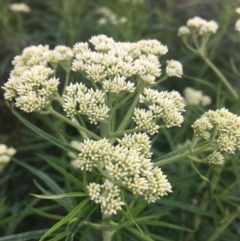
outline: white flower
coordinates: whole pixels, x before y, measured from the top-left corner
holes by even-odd
[[[21,55],[15,56],[12,62],[12,63],[14,66],[14,68],[11,73],[11,77],[14,76],[19,76],[26,70],[36,65],[42,65],[46,67],[47,67],[47,60],[43,54],[49,50],[49,46],[48,45],[42,46],[44,45],[39,45],[37,46],[31,46],[24,49]]]
[[[240,14],[240,7],[239,7],[235,9],[236,13]]]
[[[92,200],[100,204],[102,213],[109,215],[116,214],[118,210],[121,210],[123,205],[125,203],[121,201],[120,192],[119,188],[108,180],[105,180],[104,184],[100,185],[95,183],[90,183],[87,188],[88,188],[89,195],[91,199]]]
[[[192,18],[187,21],[187,27],[185,26],[179,28],[178,35],[181,36],[187,35],[191,33],[192,31],[199,34],[199,35],[210,34],[215,34],[218,28],[219,27],[217,23],[213,20],[208,21],[200,17],[196,16],[197,17]]]
[[[15,12],[28,12],[30,11],[30,7],[26,4],[24,3],[13,3],[11,4],[10,5],[10,9]]]
[[[224,163],[224,159],[223,155],[219,152],[218,151],[214,151],[214,152],[206,157],[206,161],[209,163],[216,164],[222,164]]]
[[[236,31],[240,32],[240,19],[238,19],[235,24],[235,29]]]
[[[0,144],[0,172],[4,169],[5,165],[9,162],[12,156],[15,155],[16,151],[15,149],[11,147],[12,148],[8,148],[5,144]]]
[[[190,87],[186,87],[183,92],[184,92],[184,96],[187,103],[187,104],[194,105],[199,105],[201,101],[203,95],[202,91],[198,90],[196,90]]]
[[[190,105],[199,105],[206,106],[211,104],[211,98],[209,96],[205,95],[203,95],[203,92],[199,90],[196,90],[190,87],[186,87],[183,92],[184,92],[184,95],[186,103]]]
[[[150,112],[148,111],[137,109],[134,113],[134,120],[139,128],[142,129],[151,134],[157,133],[157,126],[152,124],[157,122],[158,119],[162,119],[165,123],[168,128],[175,126],[180,126],[184,120],[182,114],[185,105],[183,99],[179,93],[175,91],[169,92],[165,91],[159,92],[157,90],[153,90],[148,88],[145,88],[143,93],[140,97],[140,103],[146,104],[150,110]],[[153,125],[154,129],[150,130],[149,127],[153,128]],[[145,128],[144,130],[144,126],[146,126]]]
[[[155,123],[156,122],[153,114],[152,111],[148,110],[141,109],[137,108],[136,107],[134,111],[134,115],[133,119],[136,124],[136,125],[138,129],[146,132],[152,135],[158,132],[159,127],[160,126]]]
[[[197,17],[192,18],[187,21],[187,27],[191,28],[195,28],[198,29],[202,26],[206,24],[207,22],[206,20],[200,17],[196,16]]]
[[[183,74],[182,64],[179,62],[175,60],[169,60],[168,62],[167,60],[167,65],[166,72],[168,76],[175,76],[181,78]]]
[[[143,195],[148,202],[154,202],[162,196],[167,195],[168,192],[171,192],[171,186],[162,172],[161,169],[153,167],[153,163],[147,157],[152,156],[148,149],[150,148],[148,135],[139,133],[137,134],[127,135],[121,140],[119,140],[119,145],[113,146],[105,139],[103,139],[98,141],[84,140],[80,147],[81,152],[79,155],[80,160],[79,161],[81,169],[92,170],[93,167],[100,169],[103,176],[111,180],[106,180],[103,185],[92,183],[88,186],[89,194],[90,198],[97,203],[100,203],[102,212],[108,214],[116,214],[117,210],[121,209],[121,202],[119,194],[119,186],[126,188],[134,194]]]
[[[212,102],[211,97],[206,95],[203,95],[201,99],[201,102],[200,102],[202,106],[207,106],[211,104]]]
[[[192,126],[194,130],[195,135],[202,137],[205,139],[209,139],[212,134],[211,130],[215,129],[215,140],[219,150],[224,151],[230,154],[234,154],[236,149],[240,149],[240,117],[231,113],[227,109],[223,108],[215,111],[209,111],[205,113],[197,120],[196,120]]]
[[[202,35],[207,33],[211,33],[212,34],[216,33],[217,30],[219,26],[218,25],[215,21],[211,20],[212,21],[207,21],[204,25],[203,24],[199,30],[199,34]]]
[[[178,30],[178,36],[185,36],[190,35],[190,29],[189,28],[185,26],[181,26]]]
[[[113,48],[113,45],[115,41],[111,38],[110,38],[105,35],[97,35],[99,36],[94,36],[88,41],[91,42],[93,44],[96,50],[101,52],[105,52]]]

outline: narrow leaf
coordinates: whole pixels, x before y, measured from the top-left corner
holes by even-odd
[[[91,199],[87,198],[83,201],[76,207],[66,216],[61,220],[53,226],[43,235],[39,241],[42,241],[43,240],[51,234],[60,227],[69,221],[83,209],[84,207],[90,200]]]
[[[62,142],[56,138],[43,131],[31,123],[17,112],[17,111],[12,108],[10,108],[10,109],[15,116],[27,127],[40,136],[44,139],[61,148],[67,151],[71,151],[76,152],[77,150],[70,145]]]
[[[49,160],[45,157],[41,155],[39,155],[39,156],[55,169],[62,174],[77,186],[82,190],[84,190],[84,187],[82,183],[77,179],[69,173],[63,169],[59,166],[54,163],[54,162]]]
[[[24,204],[33,212],[39,215],[40,216],[48,218],[58,220],[62,220],[60,219],[64,218],[64,216],[56,215],[47,213],[43,211],[42,211],[39,209],[34,208],[26,203]]]
[[[80,197],[89,196],[86,193],[74,192],[70,193],[68,193],[53,195],[44,195],[30,194],[33,196],[43,199],[54,199],[52,200],[65,198],[72,197]]]

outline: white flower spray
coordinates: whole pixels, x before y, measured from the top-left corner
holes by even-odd
[[[211,149],[212,153],[205,160],[210,163],[223,164],[222,152],[233,153],[240,147],[239,118],[226,110],[210,111],[193,123],[194,135],[190,151],[162,160],[158,156],[153,163],[152,157],[150,136],[160,132],[162,128],[181,127],[184,120],[183,114],[185,105],[183,97],[177,91],[160,91],[154,88],[172,75],[181,79],[183,73],[182,64],[175,60],[168,60],[165,73],[162,77],[163,70],[159,59],[168,52],[168,48],[157,40],[143,40],[133,43],[117,42],[105,35],[93,36],[87,43],[80,42],[75,44],[72,49],[65,46],[57,46],[51,51],[48,46],[39,45],[26,48],[21,55],[15,57],[12,63],[14,67],[7,82],[3,85],[5,100],[14,101],[16,106],[26,112],[35,112],[43,114],[49,114],[76,128],[80,132],[79,142],[71,142],[79,151],[79,155],[70,154],[74,160],[73,165],[86,173],[86,191],[92,201],[99,205],[103,214],[103,221],[115,214],[125,206],[123,197],[125,192],[144,197],[147,202],[151,203],[172,192],[172,188],[166,176],[159,167],[207,150]],[[208,22],[199,18],[194,18],[179,30],[179,35],[188,36],[192,31],[203,36],[215,33],[217,29],[216,23],[212,21]],[[58,78],[57,73],[60,66],[65,72],[65,82]],[[89,172],[97,173],[95,181],[87,176]],[[207,140],[207,144],[197,144],[200,138]],[[90,130],[91,124],[94,131]],[[62,109],[55,107],[59,105]]]

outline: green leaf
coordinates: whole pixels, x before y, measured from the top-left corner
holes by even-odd
[[[62,220],[60,219],[64,218],[64,216],[56,215],[47,213],[43,211],[42,211],[39,209],[34,208],[26,203],[24,204],[33,212],[41,216],[48,218],[58,220]]]
[[[43,240],[51,234],[56,230],[69,221],[81,211],[90,200],[91,199],[87,198],[83,201],[76,207],[66,216],[61,220],[53,226],[43,235],[39,241],[42,241]]]
[[[63,199],[64,200],[60,199],[55,199],[57,200],[53,200],[57,203],[62,206],[66,209],[66,211],[70,212],[72,210],[73,206],[71,203],[71,205],[65,202],[67,201]],[[35,180],[34,179],[34,183],[43,194],[48,195],[52,195],[52,193],[51,193],[45,189]]]
[[[70,197],[80,197],[89,196],[86,193],[74,192],[70,193],[68,193],[53,195],[44,195],[30,194],[32,195],[39,198],[44,199],[51,199],[55,200],[56,199],[60,199]]]
[[[22,241],[31,240],[35,240],[41,237],[46,231],[46,229],[42,230],[39,230],[27,232],[13,235],[10,235],[5,237],[1,237],[0,240],[1,241]]]
[[[47,175],[41,171],[25,163],[20,161],[13,157],[12,156],[12,160],[21,166],[22,166],[31,172],[43,181],[52,191],[56,193],[63,194],[64,192],[65,191],[61,188],[59,186],[56,182]],[[66,205],[72,207],[72,203],[70,199],[61,200],[63,201]]]
[[[167,227],[168,228],[180,230],[189,232],[193,232],[195,230],[191,230],[189,229],[178,225],[172,224],[165,222],[153,220],[146,220],[142,221],[137,219],[136,221],[140,224],[146,225],[157,226]]]
[[[183,77],[188,79],[193,80],[200,83],[205,85],[209,87],[213,90],[216,91],[216,87],[213,85],[209,83],[210,82],[203,79],[190,76],[184,74]]]
[[[77,179],[69,173],[63,169],[59,166],[54,163],[54,162],[49,160],[45,157],[41,155],[39,155],[39,156],[55,169],[68,179],[72,182],[82,190],[84,190],[84,187],[82,183]]]
[[[204,210],[200,208],[192,206],[188,204],[181,202],[179,202],[171,200],[160,199],[159,201],[158,199],[158,203],[164,204],[170,206],[174,206],[172,207],[178,208],[189,211],[189,212],[193,212],[193,213],[197,214],[214,218],[218,218],[219,217],[215,213],[208,210]]]
[[[173,240],[167,239],[158,235],[154,234],[150,233],[152,234],[150,234],[152,238],[156,241],[175,241]]]
[[[143,234],[137,229],[131,228],[129,228],[125,229],[127,230],[132,233],[132,234],[138,238],[139,241],[140,239],[144,241],[154,241],[152,238]]]
[[[77,150],[70,145],[65,143],[64,143],[56,138],[43,131],[31,123],[17,112],[17,111],[12,108],[10,108],[10,109],[15,116],[27,127],[40,136],[44,139],[57,146],[64,150],[69,151],[76,152],[79,150]]]
[[[67,236],[68,232],[67,230],[57,235],[50,239],[47,240],[49,241],[56,241],[63,240],[63,238]]]
[[[231,158],[233,166],[233,170],[235,173],[236,178],[237,180],[238,186],[240,189],[240,181],[239,168],[240,170],[239,165],[240,161],[239,160],[236,154],[235,156],[234,154],[233,158]]]

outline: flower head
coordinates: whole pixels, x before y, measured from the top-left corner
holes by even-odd
[[[118,140],[119,144],[116,146],[111,145],[106,139],[104,139],[97,141],[86,140],[81,144],[79,158],[80,168],[90,171],[94,168],[101,169],[101,173],[109,180],[108,184],[113,188],[112,181],[118,186],[121,186],[129,190],[134,194],[143,195],[148,202],[154,202],[162,196],[171,191],[171,186],[162,172],[161,169],[153,167],[153,163],[148,158],[152,155],[149,151],[150,148],[148,135],[139,133],[137,134],[129,135],[125,135],[122,140]],[[102,189],[105,187],[98,184],[89,184],[89,194],[92,200],[101,204],[102,210],[104,212],[102,197],[101,192],[106,193]],[[116,213],[114,212],[106,211],[109,213]],[[105,196],[109,196],[107,192]],[[120,202],[120,199],[116,200]]]
[[[175,76],[181,78],[183,74],[182,64],[178,61],[174,60],[169,60],[168,62],[167,60],[167,65],[166,72],[168,76]]]
[[[53,71],[49,68],[45,67],[41,65],[37,65],[23,72],[19,77],[11,76],[8,82],[4,85],[3,89],[5,90],[5,99],[13,100],[11,99],[15,98],[16,102],[16,106],[27,112],[40,111],[46,108],[51,102],[57,90],[59,83],[58,79],[51,77]]]
[[[186,36],[190,35],[190,29],[189,28],[185,26],[181,26],[178,30],[178,36]]]
[[[204,114],[197,120],[196,120],[192,126],[194,130],[195,135],[201,137],[205,139],[209,139],[212,135],[214,129],[214,135],[217,147],[220,151],[224,151],[230,154],[234,154],[236,149],[240,149],[240,119],[237,115],[233,114],[223,107],[222,109],[214,111],[209,111]]]
[[[183,117],[181,113],[184,112],[184,108],[185,104],[184,105],[183,99],[178,92],[174,91],[170,92],[165,91],[159,92],[155,90],[149,88],[145,88],[142,95],[140,95],[140,103],[144,103],[150,109],[148,110],[137,108],[135,108],[134,115],[133,119],[137,125],[138,129],[145,131],[151,135],[158,132],[158,128],[157,121],[161,119],[168,128],[175,126],[181,126],[183,121]]]
[[[203,95],[203,92],[199,90],[196,90],[190,87],[186,87],[184,90],[184,95],[186,103],[190,105],[199,105],[206,106],[210,104],[211,104],[211,98],[209,96],[205,95]]]
[[[2,171],[5,166],[10,160],[13,155],[15,155],[16,151],[15,149],[11,147],[9,148],[4,144],[0,144],[0,172]]]
[[[30,8],[27,4],[23,3],[14,3],[10,4],[10,9],[15,12],[26,12],[24,13],[30,12]]]
[[[189,35],[193,33],[196,33],[200,35],[213,34],[215,34],[218,28],[219,27],[217,23],[213,20],[208,21],[200,17],[196,16],[197,17],[192,18],[187,21],[186,26],[183,26],[179,28],[178,32],[178,36],[183,37]]]
[[[109,215],[116,214],[118,210],[122,210],[121,206],[125,204],[121,200],[119,187],[107,180],[104,180],[106,181],[101,185],[96,183],[90,183],[87,188],[88,188],[89,195],[91,199],[92,200],[96,203],[100,203],[102,213]]]
[[[236,13],[240,14],[240,7],[239,7],[235,9]]]
[[[236,31],[240,32],[240,19],[238,19],[235,24],[235,29]]]
[[[206,157],[206,161],[209,163],[216,164],[220,164],[220,165],[224,163],[224,159],[223,155],[219,152],[218,151],[214,151],[214,152]]]

